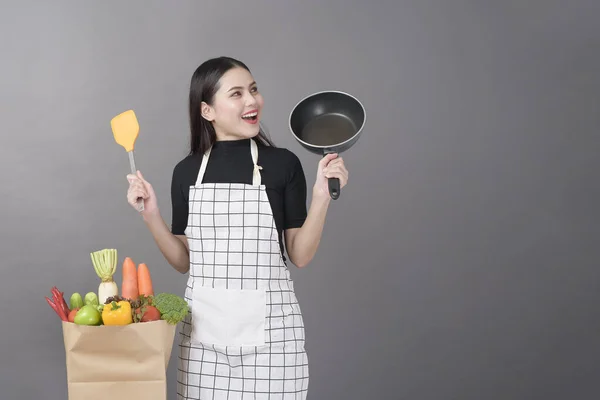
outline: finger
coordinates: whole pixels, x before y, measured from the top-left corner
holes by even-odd
[[[137,172],[137,176],[140,178],[143,183],[149,185],[149,184],[145,179],[142,174],[141,171],[138,170]]]
[[[132,206],[136,206],[139,199],[143,199],[146,200],[144,198],[140,196],[141,197],[135,196],[131,196],[127,198],[128,203],[132,205]]]
[[[130,181],[128,191],[137,190],[143,191],[147,191],[147,189],[144,185],[138,178],[135,178]]]
[[[347,176],[348,175],[348,171],[343,164],[338,166],[339,170]]]
[[[331,166],[344,165],[344,163],[341,157],[340,157],[331,161],[328,165],[329,168]]]
[[[142,190],[147,191],[148,187],[136,176],[129,181],[130,187],[129,185],[129,190]]]
[[[130,198],[132,199],[128,199],[128,203],[135,208],[138,209],[139,203],[140,198]]]
[[[332,168],[334,167],[338,168],[343,171],[346,171],[347,173],[347,170],[343,161],[340,156],[340,158],[333,160],[328,166],[328,168]]]
[[[136,207],[137,203],[137,198],[130,196],[128,196],[127,199],[128,203],[133,206]]]
[[[349,174],[348,173],[347,169],[343,167],[344,166],[337,164],[339,165],[329,165],[325,168],[324,169],[324,174],[336,173],[340,173],[347,176]]]
[[[146,189],[141,182],[134,182],[130,184],[129,191],[137,191],[144,192],[148,191]]]
[[[132,198],[134,197],[127,199],[129,204],[134,207],[137,207],[137,198]]]
[[[338,157],[338,154],[336,153],[332,153],[328,154],[320,160],[319,164],[322,168],[323,167],[327,166],[330,162],[332,160]]]
[[[137,200],[135,199],[142,198],[146,199],[149,197],[147,191],[146,191],[142,189],[136,189],[129,191],[129,193],[127,195],[128,199],[132,199]]]
[[[130,184],[141,188],[145,188],[145,186],[144,182],[139,179],[136,179]]]
[[[139,181],[139,179],[136,175],[132,174],[128,174],[126,177],[128,182],[131,183],[137,181]]]
[[[143,187],[144,185],[142,181],[139,178],[135,177],[129,180],[130,185],[140,185],[138,186]]]
[[[143,187],[139,187],[132,190],[132,192],[137,194],[137,195],[142,197],[147,198],[149,195],[148,191]]]
[[[142,171],[137,170],[136,173],[137,178],[144,184],[146,184],[146,182],[141,172]]]
[[[141,172],[141,171],[138,170],[137,172],[139,177],[145,186],[146,188],[150,188],[153,186],[147,181],[146,181]]]

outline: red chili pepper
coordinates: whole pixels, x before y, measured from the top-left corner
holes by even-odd
[[[67,316],[70,312],[71,311],[67,303],[64,298],[64,292],[60,292],[60,298],[62,302],[63,309],[64,309]]]
[[[64,308],[63,308],[61,303],[59,300],[59,293],[57,288],[56,287],[52,287],[51,290],[52,295],[52,299],[55,305],[58,307],[64,312]]]
[[[63,295],[56,287],[52,287],[51,291],[53,295],[53,299],[52,303],[53,307],[61,319],[68,322],[68,316],[70,311],[64,300]]]
[[[53,287],[52,290],[54,297],[55,304],[57,304],[62,310],[64,314],[68,316],[70,312],[69,306],[68,305],[64,299],[64,293],[59,291],[57,287]]]
[[[47,297],[45,297],[45,298],[50,306],[51,306],[59,317],[64,321],[68,321],[68,317],[64,314],[64,312],[61,307],[60,307],[50,299]]]

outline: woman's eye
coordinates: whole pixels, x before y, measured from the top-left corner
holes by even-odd
[[[251,92],[255,93],[259,91],[258,90],[257,87],[253,87],[251,90]]]
[[[238,91],[236,91],[231,95],[234,96],[238,96],[242,94]]]

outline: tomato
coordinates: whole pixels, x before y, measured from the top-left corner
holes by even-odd
[[[74,319],[77,313],[80,309],[79,307],[72,309],[68,315],[68,321],[70,322],[74,322]]]
[[[145,307],[145,311],[141,318],[140,322],[145,322],[156,321],[160,320],[161,315],[157,308],[153,306],[148,305],[146,306]],[[141,309],[139,308],[135,310],[137,315],[141,314]]]

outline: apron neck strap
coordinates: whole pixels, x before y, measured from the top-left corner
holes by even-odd
[[[258,158],[258,148],[256,142],[252,139],[250,139],[250,147],[253,164],[253,173],[252,186],[261,186],[261,176],[260,171],[263,168],[257,164]],[[212,148],[209,148],[203,156],[200,168],[196,182],[196,186],[201,185],[206,169],[211,151]]]

